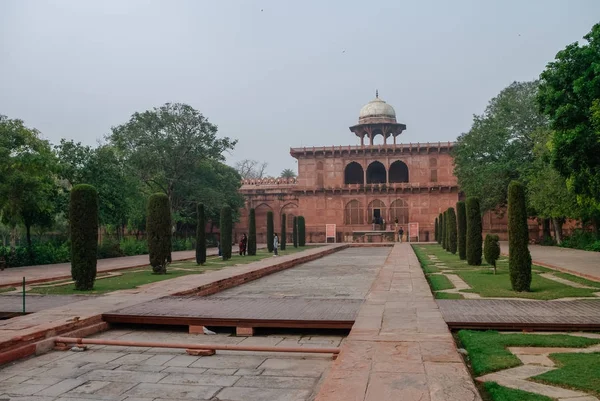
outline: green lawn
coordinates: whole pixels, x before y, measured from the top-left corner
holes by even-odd
[[[532,266],[532,283],[530,292],[516,292],[512,290],[510,282],[508,262],[507,257],[501,257],[497,263],[497,274],[493,273],[492,267],[484,262],[481,266],[470,266],[456,255],[449,253],[437,245],[424,245],[412,246],[429,280],[433,291],[444,289],[434,287],[428,274],[439,271],[435,263],[444,263],[452,274],[456,274],[464,280],[473,289],[464,291],[478,294],[483,297],[520,298],[547,300],[571,297],[594,297],[594,292],[598,292],[600,284],[583,278],[560,272],[536,265]],[[559,277],[592,287],[592,289],[577,288],[541,277],[539,273],[551,273]],[[438,258],[435,262],[428,258],[431,254]],[[438,293],[435,298],[439,298]]]
[[[551,354],[550,357],[556,364],[559,368],[534,377],[534,380],[544,382],[548,384],[584,391],[591,392],[596,396],[600,396],[600,353],[591,353],[587,354],[575,353],[564,353],[562,354]]]
[[[455,287],[447,277],[443,275],[438,275],[430,274],[426,276],[429,282],[430,286],[433,291],[437,291],[451,289]]]
[[[600,343],[600,339],[594,339],[557,334],[553,335],[519,334],[501,334],[495,331],[483,331],[461,330],[458,334],[459,341],[467,351],[475,376],[480,376],[489,373],[521,365],[520,360],[505,348],[512,346],[553,347],[569,347],[580,348],[589,346]],[[579,357],[586,354],[572,354]]]
[[[555,401],[548,397],[542,395],[524,391],[515,389],[511,389],[500,385],[494,382],[485,382],[484,387],[485,391],[488,393],[489,397],[492,401]]]
[[[462,295],[458,293],[451,293],[439,292],[435,292],[434,294],[436,299],[464,299],[463,295]]]
[[[17,288],[13,287],[3,287],[5,288],[0,288],[0,293],[8,292],[13,291]]]
[[[159,275],[153,274],[150,266],[121,271],[122,274],[118,276],[96,280],[94,289],[90,291],[76,291],[73,284],[68,284],[51,287],[33,287],[30,292],[44,294],[58,294],[62,295],[73,294],[100,294],[118,290],[132,289],[142,285],[175,278],[186,275],[199,274],[212,270],[217,270],[239,264],[245,264],[257,261],[272,256],[266,249],[257,250],[256,256],[240,256],[234,253],[229,261],[224,261],[219,257],[208,257],[204,266],[198,266],[195,261],[180,261],[169,264],[166,275]],[[312,246],[306,246],[297,248],[289,247],[284,251],[278,251],[281,256],[302,251],[311,248],[315,248]],[[44,283],[45,286],[51,283]]]

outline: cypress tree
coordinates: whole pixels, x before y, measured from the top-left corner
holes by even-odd
[[[197,205],[197,220],[196,243],[196,261],[198,265],[203,265],[206,261],[206,254],[205,221],[204,205],[201,203]]]
[[[464,201],[460,201],[456,203],[457,211],[457,245],[459,257],[462,260],[466,260],[466,233],[467,229],[466,210],[466,206]]]
[[[227,260],[231,259],[232,251],[232,211],[230,206],[226,205],[221,209],[220,220],[221,248],[222,256],[222,260],[226,261]]]
[[[168,196],[163,193],[155,193],[149,197],[147,209],[147,221],[146,225],[147,233],[150,264],[155,274],[165,274],[171,255],[171,221],[170,206]]]
[[[93,290],[97,269],[98,227],[98,212],[99,208],[98,195],[96,188],[90,185],[82,184],[73,187],[70,194],[70,208],[69,212],[70,224],[71,252],[71,272],[75,285],[75,290]]]
[[[268,210],[267,215],[267,248],[270,253],[274,252],[273,251],[274,231],[273,212]]]
[[[467,263],[470,265],[479,266],[482,262],[482,222],[480,210],[480,203],[478,197],[469,197],[466,201],[466,208],[467,228],[466,243]]]
[[[293,239],[293,244],[294,248],[297,248],[298,246],[298,233],[297,216],[294,216],[293,219],[293,229],[292,233]]]
[[[436,216],[434,223],[434,238],[437,243],[438,241],[438,236],[439,232],[438,231],[439,227],[438,226],[438,219]]]
[[[440,223],[440,245],[445,249],[444,240],[445,234],[446,236],[445,227],[445,221],[444,223],[445,213],[443,212],[439,215],[441,216]]]
[[[438,217],[438,236],[437,241],[441,246],[442,240],[442,234],[443,236],[442,227],[443,222],[442,219],[442,213],[440,213]]]
[[[514,291],[529,291],[531,286],[532,274],[531,266],[532,262],[528,247],[529,239],[528,233],[526,204],[524,186],[519,182],[513,181],[509,184],[508,191],[508,225],[509,247],[509,265],[511,284]]]
[[[498,235],[487,234],[485,238],[484,247],[484,256],[487,263],[493,266],[494,270],[494,274],[496,274],[496,262],[500,255],[500,250],[499,239]]]
[[[285,252],[286,246],[286,218],[287,218],[286,214],[282,214],[281,217],[281,228],[280,245],[280,249]]]
[[[247,248],[247,252],[250,257],[256,255],[257,248],[256,239],[256,226],[255,209],[251,207],[249,218],[249,230]]]
[[[457,225],[456,214],[454,208],[450,207],[448,210],[448,249],[452,254],[456,254],[457,248]]]
[[[304,247],[306,243],[305,223],[305,219],[304,216],[298,216],[297,220],[298,228],[298,244],[300,247]]]
[[[443,238],[442,247],[446,250],[448,250],[448,212],[447,210],[443,212],[443,226],[442,230],[443,234]]]

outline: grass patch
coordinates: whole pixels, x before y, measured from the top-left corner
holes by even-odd
[[[0,288],[0,293],[11,292],[9,291],[14,291],[17,289],[14,287],[3,287],[5,288]]]
[[[553,399],[542,395],[515,389],[508,388],[500,385],[494,382],[485,382],[484,385],[485,390],[488,394],[490,399],[494,401],[553,401]]]
[[[600,352],[587,354],[577,353],[571,353],[551,354],[550,358],[555,361],[559,368],[534,377],[535,380],[572,389],[576,389],[584,391],[593,392],[595,396],[600,396]]]
[[[508,259],[504,256],[500,258],[497,264],[497,275],[493,274],[492,267],[484,262],[481,266],[469,266],[466,261],[460,260],[458,256],[445,251],[440,245],[435,244],[431,245],[422,245],[418,247],[413,247],[425,272],[430,273],[429,269],[436,268],[428,256],[437,256],[436,262],[444,263],[448,268],[448,273],[456,274],[473,288],[467,292],[476,293],[483,297],[516,298],[547,300],[571,297],[595,297],[594,292],[598,292],[600,284],[575,276],[536,265],[532,266],[532,283],[530,292],[516,292],[511,289],[508,263]],[[557,276],[592,287],[594,289],[586,289],[576,288],[541,277],[539,273],[546,273],[551,272]]]
[[[462,295],[458,293],[451,293],[439,292],[435,292],[434,295],[435,295],[435,299],[464,299],[463,295]]]
[[[521,365],[520,360],[505,348],[512,346],[549,347],[565,347],[582,348],[600,343],[600,339],[595,339],[558,334],[552,335],[518,334],[501,334],[496,331],[482,331],[462,330],[458,332],[458,337],[461,343],[468,353],[474,373],[477,376]]]
[[[437,291],[451,289],[455,287],[452,283],[446,276],[442,275],[427,275],[427,279],[429,282],[430,286],[433,291]]]
[[[261,260],[273,256],[265,249],[257,250],[256,256],[240,256],[234,253],[229,261],[223,261],[220,257],[209,258],[204,266],[198,266],[194,260],[186,261],[178,261],[170,264],[165,275],[159,275],[153,274],[150,267],[140,268],[138,267],[131,270],[121,270],[122,275],[95,281],[94,289],[90,291],[76,291],[73,284],[69,284],[50,287],[33,287],[30,292],[42,294],[55,294],[59,295],[80,294],[99,294],[106,293],[118,290],[131,289],[147,284],[193,274],[201,274],[207,271],[213,270],[217,270],[239,264],[246,264]],[[291,247],[283,251],[279,251],[280,255],[287,255],[302,251],[311,248],[315,248],[312,246],[295,248]],[[42,285],[47,285],[50,283],[45,283]]]
[[[426,252],[423,252],[425,248],[421,247],[417,247],[413,246],[413,249],[419,261],[421,266],[425,273],[429,274],[430,273],[436,273],[440,271],[435,265],[436,262],[429,259]]]

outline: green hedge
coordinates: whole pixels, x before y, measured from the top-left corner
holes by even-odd
[[[292,229],[293,244],[294,248],[297,248],[298,246],[298,237],[297,216],[294,216],[293,219],[293,231]]]
[[[80,290],[92,290],[94,286],[94,282],[96,277],[97,267],[98,231],[98,219],[99,207],[98,194],[95,188],[91,185],[81,184],[73,187],[70,196],[70,208],[69,212],[71,243],[71,274],[75,284],[75,289]]]
[[[464,201],[460,201],[456,203],[457,219],[457,245],[459,257],[462,260],[466,260],[466,235],[467,229],[466,210],[466,206]]]
[[[273,251],[274,231],[273,212],[268,210],[267,215],[267,248],[270,253],[274,252]]]
[[[528,247],[529,237],[527,222],[527,214],[524,185],[516,181],[512,181],[509,185],[508,190],[508,225],[509,247],[509,264],[511,284],[514,291],[529,291],[531,286],[532,274],[531,268],[532,262]]]
[[[434,223],[434,239],[437,243],[438,239],[439,230],[438,223],[438,219],[436,216]]]
[[[482,222],[480,208],[480,203],[478,197],[469,197],[466,201],[467,232],[466,239],[466,243],[467,263],[470,265],[480,266],[482,262]]]
[[[204,205],[201,203],[197,205],[197,218],[196,241],[196,261],[198,265],[203,265],[206,261],[206,236],[205,229],[206,231],[205,214]]]
[[[440,213],[438,217],[438,236],[437,240],[438,244],[442,245],[442,235],[443,237],[442,228],[443,223],[442,218],[442,213]]]
[[[298,216],[297,220],[298,228],[298,245],[301,247],[305,246],[306,242],[305,220],[304,216]]]
[[[457,248],[457,227],[456,214],[454,208],[450,207],[447,212],[448,220],[447,226],[448,240],[448,251],[452,253],[452,254],[456,254]]]
[[[230,206],[226,205],[221,209],[220,222],[221,244],[221,250],[222,260],[227,260],[231,259],[232,253],[232,210]]]
[[[256,255],[257,246],[256,243],[256,226],[255,209],[251,207],[249,217],[249,230],[247,248],[247,253],[250,257]]]
[[[287,217],[285,213],[281,215],[281,229],[280,244],[280,248],[283,252],[286,248],[286,221]]]
[[[150,196],[147,208],[147,221],[146,226],[150,264],[155,274],[165,274],[167,269],[167,265],[171,258],[171,248],[172,244],[171,233],[171,223],[170,204],[167,195],[163,193],[157,193]]]
[[[448,212],[447,210],[443,212],[443,225],[442,229],[443,237],[442,245],[445,250],[448,250]]]

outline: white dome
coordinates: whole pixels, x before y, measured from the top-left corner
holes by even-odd
[[[378,97],[378,94],[376,94],[376,98],[361,108],[359,115],[359,123],[377,122],[381,122],[396,123],[396,114],[394,108]]]

